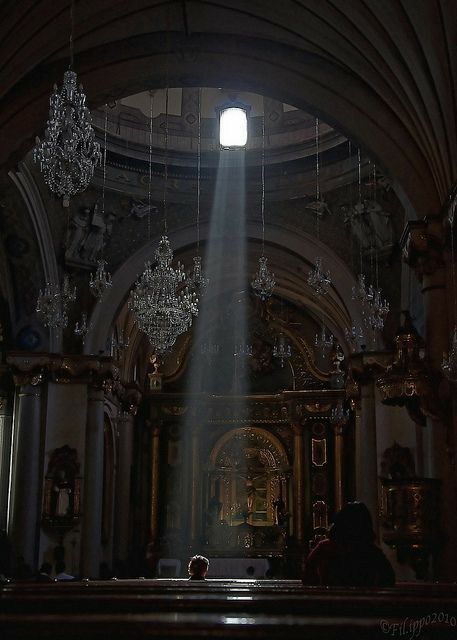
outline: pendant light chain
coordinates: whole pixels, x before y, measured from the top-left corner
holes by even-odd
[[[455,258],[454,235],[454,229],[455,207],[454,203],[454,210],[451,216],[451,249],[452,271],[452,283],[453,291],[454,313],[454,324],[457,324],[457,295],[456,288],[455,265]]]
[[[169,133],[168,129],[169,125],[169,117],[168,113],[169,107],[169,92],[168,81],[165,94],[165,159],[164,176],[163,199],[163,220],[164,234],[167,235],[167,194],[168,172],[168,137]]]
[[[319,203],[320,201],[320,168],[319,145],[319,119],[320,118],[316,117],[315,122],[315,135],[316,157],[316,202]],[[318,241],[320,237],[320,229],[318,209],[316,207],[316,234]]]
[[[255,295],[264,301],[271,296],[276,283],[274,274],[268,268],[267,263],[268,259],[265,255],[265,106],[262,118],[262,136],[261,159],[261,211],[262,233],[262,252],[258,262],[259,266],[253,277],[251,284]]]
[[[69,46],[70,54],[69,69],[72,70],[74,62],[74,0],[71,0],[70,5],[70,27]]]
[[[309,271],[307,281],[312,290],[314,295],[318,296],[325,295],[328,291],[331,284],[330,270],[324,271],[323,264],[323,260],[322,256],[316,256],[313,268]],[[316,236],[318,242],[320,239],[320,226],[319,207],[321,203],[320,198],[320,169],[319,146],[319,118],[315,117],[315,140],[316,162],[316,201],[315,205],[316,217]]]
[[[262,185],[261,200],[261,206],[262,228],[262,256],[264,256],[265,250],[265,114],[263,114],[262,121],[262,146],[261,169],[261,181]]]
[[[202,90],[203,89],[199,88],[198,93],[198,129],[197,152],[197,256],[199,256],[200,244],[200,230],[199,226],[200,220],[200,210],[201,188],[201,108]]]
[[[149,173],[148,178],[148,218],[147,222],[148,242],[151,238],[151,197],[152,175],[152,156],[153,134],[153,95],[151,91],[149,92],[150,100],[149,127],[149,146],[148,169]]]
[[[104,123],[104,135],[103,162],[102,185],[102,210],[101,212],[103,223],[105,219],[105,199],[106,177],[107,150],[107,137],[108,115],[108,106],[109,105],[105,104]],[[102,258],[104,253],[104,237],[105,227],[103,224],[102,231],[102,237],[101,252]]]
[[[107,144],[108,112],[108,105],[105,103],[104,118],[104,126],[102,166],[102,187],[101,210],[100,214],[101,222],[101,243],[100,256],[97,262],[97,267],[95,273],[90,275],[89,286],[91,292],[100,302],[106,290],[112,287],[112,279],[111,274],[104,268],[108,263],[104,260],[105,216],[105,196],[106,186]],[[85,320],[83,316],[82,326],[76,325],[74,332],[83,338],[83,345],[85,336],[89,330],[87,323],[87,314]]]

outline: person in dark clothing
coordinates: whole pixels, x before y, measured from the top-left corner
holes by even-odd
[[[329,532],[329,539],[321,541],[310,553],[306,559],[303,580],[304,584],[311,585],[352,586],[393,586],[395,582],[395,574],[389,562],[380,548],[374,544],[375,537],[371,516],[365,504],[354,502],[348,504],[337,513]]]
[[[209,561],[206,557],[199,555],[194,555],[190,560],[188,567],[189,576],[190,576],[189,580],[205,580],[208,571],[209,565]]]

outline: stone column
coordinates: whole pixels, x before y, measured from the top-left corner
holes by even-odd
[[[41,445],[41,401],[42,389],[40,384],[22,384],[19,389],[17,408],[16,432],[14,441],[12,518],[10,531],[15,556],[23,556],[25,560],[32,568],[36,568],[38,561],[38,543],[40,520],[40,505],[42,482],[42,473],[40,457]]]
[[[457,566],[457,512],[455,508],[455,502],[457,494],[457,476],[455,460],[455,452],[457,433],[457,424],[454,389],[450,387],[447,399],[441,396],[444,385],[438,387],[441,377],[441,364],[444,352],[449,352],[452,335],[450,330],[454,322],[453,309],[452,271],[455,267],[452,263],[448,254],[446,264],[445,238],[444,234],[446,227],[440,218],[429,218],[408,223],[403,235],[403,250],[405,261],[413,268],[418,279],[421,283],[425,319],[426,360],[436,383],[436,413],[443,415],[441,420],[427,418],[427,424],[423,431],[423,467],[425,477],[442,479],[441,500],[441,525],[447,541],[439,551],[434,578],[455,579],[455,566]]]
[[[360,403],[361,407],[360,419],[356,422],[356,485],[357,499],[365,503],[369,509],[375,523],[377,521],[378,507],[378,482],[377,459],[376,424],[375,390],[374,381],[371,379],[361,385],[361,399]]]
[[[116,479],[114,526],[114,558],[127,562],[129,555],[129,539],[131,512],[131,472],[132,462],[133,440],[134,416],[127,411],[123,411],[118,419],[117,427],[119,435],[118,444],[118,461]]]
[[[198,543],[200,534],[200,515],[201,511],[200,498],[200,461],[199,448],[200,444],[199,439],[200,432],[195,423],[192,428],[191,443],[191,473],[190,480],[191,484],[190,491],[190,540],[192,549]]]
[[[303,446],[303,429],[300,423],[297,422],[292,425],[294,434],[294,452],[293,469],[294,491],[294,528],[295,538],[298,544],[302,544],[304,539],[304,490],[303,467],[303,459],[304,455]]]
[[[159,472],[160,450],[160,424],[152,425],[151,458],[151,497],[150,520],[150,540],[153,545],[157,542],[158,534],[158,521],[159,499]]]
[[[82,563],[81,567],[83,577],[98,578],[101,552],[101,536],[103,493],[103,460],[104,438],[104,393],[102,387],[90,386],[88,392],[87,420],[84,468],[84,486],[82,507],[83,519],[82,525],[81,548]]]
[[[339,422],[333,425],[334,441],[334,483],[335,505],[335,512],[339,511],[342,507],[345,501],[344,490],[344,478],[343,474],[344,470],[344,430],[345,422]]]
[[[8,517],[8,498],[10,479],[10,459],[12,443],[12,395],[5,390],[0,390],[0,530],[6,530]]]

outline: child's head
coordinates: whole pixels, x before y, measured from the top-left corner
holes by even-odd
[[[208,571],[209,564],[209,560],[205,557],[201,555],[195,555],[190,559],[188,567],[188,571],[191,578],[196,579],[204,579]]]

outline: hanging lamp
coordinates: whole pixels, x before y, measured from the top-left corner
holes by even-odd
[[[51,191],[61,198],[64,208],[69,206],[70,198],[86,189],[93,177],[95,167],[101,159],[100,146],[96,139],[92,125],[90,112],[86,105],[86,98],[82,86],[77,84],[77,73],[73,70],[74,54],[73,38],[74,22],[74,0],[70,5],[70,61],[69,68],[64,74],[63,84],[60,90],[54,84],[54,92],[50,98],[50,110],[43,141],[36,137],[36,145],[33,152],[33,160],[39,163],[46,183]]]

